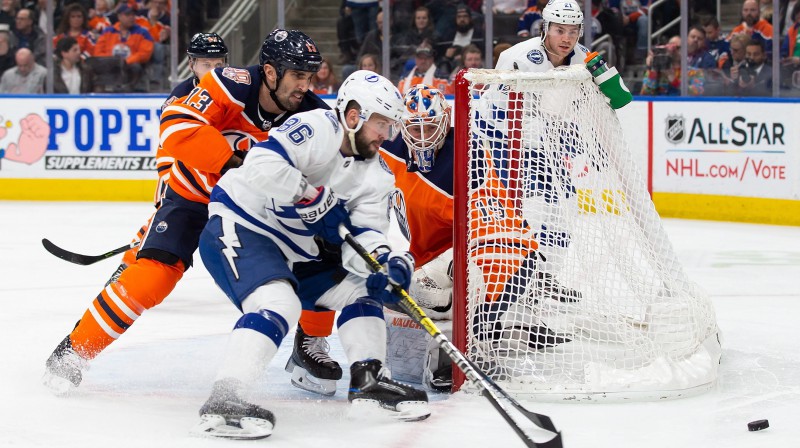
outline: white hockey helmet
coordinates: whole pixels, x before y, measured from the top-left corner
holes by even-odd
[[[580,29],[580,33],[579,37],[583,35],[583,31],[584,17],[579,4],[573,0],[550,0],[543,10],[542,13],[544,35],[546,35],[549,24],[553,23],[573,25],[579,25]]]
[[[416,84],[404,96],[405,107],[402,119],[401,128],[402,137],[410,150],[410,154],[415,161],[419,170],[425,173],[430,172],[433,166],[436,151],[441,147],[450,128],[450,106],[441,91],[424,84]]]
[[[375,113],[382,115],[393,121],[397,122],[401,120],[404,108],[403,100],[397,88],[387,79],[369,70],[359,70],[352,73],[342,84],[338,91],[336,106],[340,120],[346,130],[358,131],[365,122],[369,120],[370,116]],[[345,120],[345,110],[350,101],[356,101],[361,107],[359,124],[353,129],[349,129]]]

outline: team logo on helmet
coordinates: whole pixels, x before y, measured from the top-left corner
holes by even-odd
[[[542,64],[544,60],[544,58],[543,54],[540,50],[536,49],[530,51],[527,55],[527,59],[536,64]]]
[[[280,30],[282,31],[277,32],[274,39],[275,39],[276,42],[280,42],[284,40],[288,37],[288,32],[284,30]]]
[[[378,81],[379,80],[379,76],[376,74],[370,74],[365,77],[365,79],[366,81],[371,82],[373,83]]]

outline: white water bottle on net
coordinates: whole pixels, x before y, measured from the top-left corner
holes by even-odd
[[[543,400],[616,400],[673,398],[695,394],[715,385],[721,350],[713,307],[708,296],[687,277],[662,226],[647,189],[646,183],[627,148],[619,121],[583,65],[541,73],[472,69],[456,82],[456,162],[454,182],[456,206],[454,338],[468,357],[510,392]]]

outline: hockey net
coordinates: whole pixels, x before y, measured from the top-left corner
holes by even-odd
[[[542,73],[472,69],[457,80],[455,190],[456,212],[454,337],[468,357],[511,393],[541,400],[612,400],[676,398],[705,390],[715,383],[720,354],[718,331],[711,301],[685,274],[661,224],[644,181],[626,145],[618,118],[583,66]]]

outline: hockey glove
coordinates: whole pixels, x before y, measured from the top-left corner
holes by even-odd
[[[382,272],[375,272],[368,277],[366,281],[367,290],[370,298],[385,304],[394,304],[401,300],[401,296],[395,293],[389,282],[388,276]]]
[[[310,200],[301,201],[296,204],[296,210],[308,229],[328,242],[340,246],[344,241],[338,232],[339,224],[344,223],[348,228],[350,225],[349,215],[344,205],[345,201],[338,198],[330,188],[326,187],[317,187],[317,197]]]
[[[415,266],[415,261],[413,256],[410,252],[400,251],[393,251],[380,254],[376,259],[383,267],[382,271],[387,275],[390,283],[400,286],[408,292]]]

